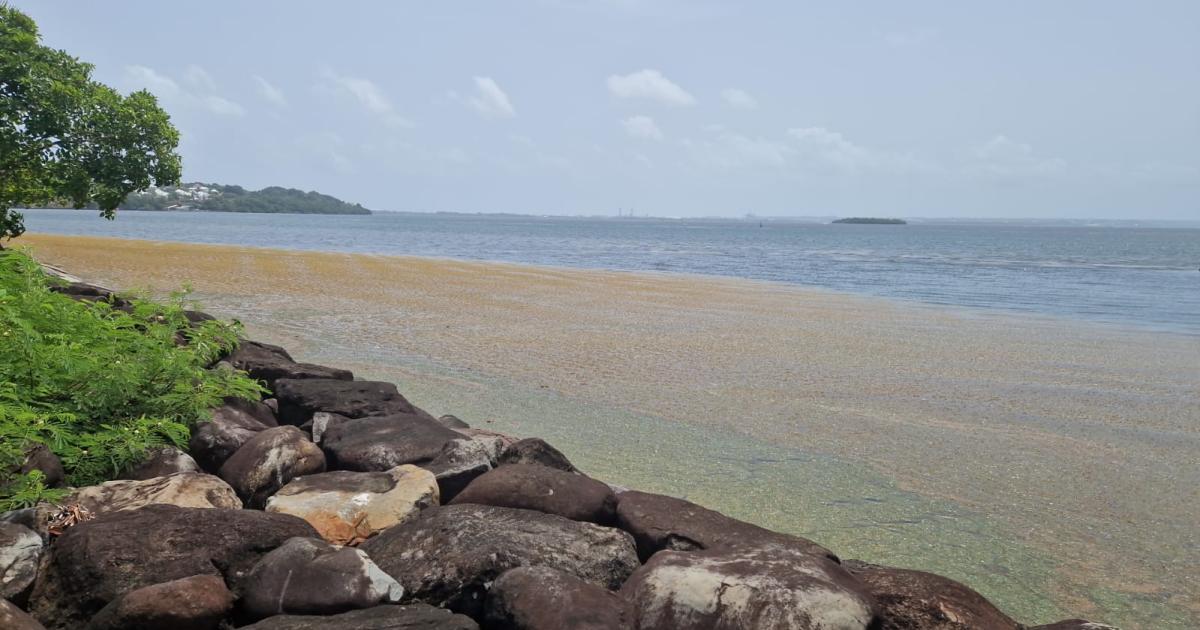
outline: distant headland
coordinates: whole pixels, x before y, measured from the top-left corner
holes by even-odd
[[[902,219],[888,218],[856,217],[837,219],[831,222],[837,224],[861,224],[884,225],[905,225],[908,223]]]
[[[143,192],[130,194],[120,206],[120,210],[149,211],[267,213],[355,215],[370,215],[372,211],[359,204],[346,202],[331,196],[316,192],[274,186],[255,191],[236,185],[225,185],[213,183],[191,182],[172,186],[151,186]],[[45,207],[56,207],[55,203]]]

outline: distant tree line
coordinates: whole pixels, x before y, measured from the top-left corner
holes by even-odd
[[[257,191],[249,191],[238,185],[200,184],[211,191],[206,198],[200,199],[174,194],[176,190],[194,190],[198,184],[190,183],[175,187],[166,187],[157,189],[168,194],[162,195],[153,190],[129,195],[120,208],[127,210],[168,210],[177,208],[216,212],[321,214],[345,214],[364,215],[372,213],[360,204],[351,204],[331,196],[312,191],[307,192],[296,189],[273,186]]]

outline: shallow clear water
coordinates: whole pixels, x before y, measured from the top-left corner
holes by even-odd
[[[25,213],[28,230],[40,232],[334,251],[431,256],[578,267],[694,273],[779,281],[930,303],[1056,315],[1200,334],[1200,228],[1156,228],[985,224],[835,225],[808,223],[695,220],[550,218],[484,215],[388,214],[345,216],[123,212],[117,221],[104,221],[90,211],[34,210]]]

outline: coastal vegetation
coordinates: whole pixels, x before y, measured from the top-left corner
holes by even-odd
[[[235,371],[209,367],[236,345],[239,327],[214,320],[190,321],[186,291],[177,293],[164,302],[99,296],[81,301],[61,292],[64,282],[47,275],[35,261],[19,250],[0,251],[0,511],[54,497],[43,472],[27,465],[31,454],[46,448],[61,460],[67,484],[83,486],[109,480],[144,458],[149,449],[165,445],[186,446],[190,428],[207,417],[227,397],[257,397],[261,391],[255,382]]]
[[[180,136],[152,94],[143,90],[125,96],[91,78],[93,66],[64,52],[43,46],[36,24],[27,15],[5,4],[0,4],[0,240],[24,233],[23,216],[12,208],[58,202],[81,208],[93,204],[109,220],[127,195],[155,184],[164,185],[178,182],[182,165],[176,150]]]
[[[247,190],[240,186],[193,182],[176,186],[152,187],[144,192],[132,194],[121,205],[122,210],[171,210],[221,212],[366,215],[372,212],[359,204],[348,203],[332,196],[315,192],[274,186],[255,191]]]
[[[908,223],[902,219],[890,218],[858,217],[850,217],[848,218],[843,218],[832,221],[835,224],[860,224],[883,225],[904,225]]]

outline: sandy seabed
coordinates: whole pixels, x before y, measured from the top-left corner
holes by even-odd
[[[437,414],[454,413],[474,424],[549,438],[593,475],[615,482],[685,496],[736,516],[815,538],[845,556],[935,570],[966,581],[1027,623],[1075,613],[1131,628],[1188,628],[1200,625],[1200,360],[1200,336],[1135,330],[1062,319],[926,306],[773,283],[696,276],[578,270],[461,261],[27,234],[15,243],[91,282],[163,293],[189,282],[208,311],[243,321],[254,338],[287,344],[301,360],[351,367],[360,375],[396,381],[413,401]]]

